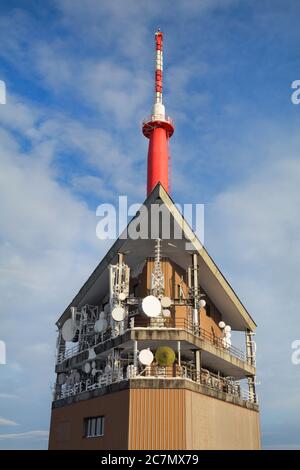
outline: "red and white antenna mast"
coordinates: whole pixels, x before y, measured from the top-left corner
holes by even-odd
[[[163,82],[163,34],[159,29],[155,34],[156,53],[155,76],[155,93],[153,109],[150,118],[144,121],[143,126],[143,134],[149,139],[148,158],[147,183],[147,195],[149,195],[157,184],[161,183],[165,190],[169,190],[168,162],[169,158],[168,151],[168,141],[174,132],[174,128],[172,120],[166,116],[162,98]]]

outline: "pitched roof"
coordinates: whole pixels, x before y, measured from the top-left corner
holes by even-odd
[[[164,205],[170,214],[171,228],[170,238],[162,240],[162,253],[164,257],[168,257],[186,270],[191,261],[191,252],[198,253],[199,271],[199,283],[222,314],[224,321],[229,324],[235,330],[243,330],[248,327],[252,331],[256,328],[256,324],[230,285],[178,209],[162,185],[158,184],[143,204],[148,210],[153,203]],[[93,304],[108,291],[109,280],[107,266],[116,262],[118,252],[126,253],[126,263],[133,267],[142,262],[149,256],[153,256],[155,239],[151,238],[134,240],[126,236],[131,225],[137,223],[137,218],[141,220],[141,215],[138,211],[126,228],[112,246],[58,320],[57,325],[60,326],[70,314],[70,307],[75,305],[79,307],[87,303]],[[184,237],[178,240],[174,236],[174,225],[181,227]],[[148,223],[151,228],[151,215],[148,215]],[[189,250],[186,249],[186,242],[190,242]]]

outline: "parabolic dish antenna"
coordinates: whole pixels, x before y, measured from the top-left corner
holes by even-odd
[[[125,309],[123,307],[117,306],[118,307],[114,307],[112,311],[112,316],[113,320],[117,321],[118,322],[123,321],[125,317]]]
[[[168,309],[163,309],[162,313],[165,318],[170,318],[171,316],[171,311]]]
[[[149,317],[157,317],[160,315],[161,311],[161,304],[159,300],[159,299],[152,295],[148,295],[150,296],[145,297],[142,302],[142,309],[145,314]]]
[[[103,311],[101,311],[99,317],[99,319],[104,318],[106,318],[106,313]]]
[[[225,333],[227,333],[231,332],[231,326],[227,325],[226,325],[224,329]]]
[[[107,320],[104,318],[100,318],[95,322],[94,326],[94,330],[96,333],[100,333],[106,330],[107,328]]]
[[[69,319],[64,322],[62,329],[62,336],[63,338],[66,342],[71,341],[72,341],[75,336],[76,332],[76,327],[72,319]]]
[[[222,343],[225,349],[226,348],[230,348],[231,346],[231,339],[226,337],[224,337],[222,341]]]
[[[206,301],[203,299],[202,298],[199,302],[199,306],[200,308],[204,308],[206,305]]]
[[[154,356],[150,349],[144,349],[140,351],[139,356],[139,360],[141,363],[142,364],[148,366],[153,362]]]
[[[88,362],[84,364],[83,369],[86,374],[90,373],[91,369],[91,366],[89,362]]]
[[[220,321],[218,325],[221,329],[225,328],[226,325],[224,321]]]
[[[96,354],[93,348],[91,348],[89,349],[88,360],[92,360],[96,358]]]
[[[165,296],[161,298],[161,306],[164,308],[168,308],[170,307],[172,302],[170,298]]]
[[[125,301],[126,297],[126,294],[124,292],[120,292],[119,295],[119,300],[124,301]]]

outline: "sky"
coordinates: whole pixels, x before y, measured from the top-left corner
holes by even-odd
[[[164,100],[168,114],[175,120],[175,132],[170,145],[172,182],[171,195],[175,202],[205,204],[205,246],[257,323],[257,388],[261,410],[262,446],[266,449],[300,449],[300,366],[292,363],[292,342],[300,339],[298,279],[300,275],[299,218],[300,194],[300,106],[291,103],[292,81],[300,79],[299,30],[299,3],[295,0],[138,0],[54,0],[50,1],[0,0],[0,79],[6,83],[7,103],[0,106],[0,271],[0,339],[6,343],[7,365],[0,365],[0,449],[47,449],[55,355],[55,322],[106,252],[111,243],[96,238],[96,208],[101,202],[117,204],[119,195],[127,195],[130,202],[143,202],[145,194],[147,143],[141,132],[141,120],[150,114],[153,97],[154,33],[158,26],[164,31]]]

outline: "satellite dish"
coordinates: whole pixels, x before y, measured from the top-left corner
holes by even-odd
[[[124,292],[120,292],[119,295],[119,300],[121,301],[125,301],[126,297],[127,297],[125,293]]]
[[[112,311],[112,317],[114,321],[120,322],[124,320],[125,316],[125,309],[123,307],[117,306],[118,307],[114,307],[114,309]]]
[[[100,319],[96,321],[94,325],[94,330],[96,333],[100,333],[106,330],[107,328],[107,320],[104,318],[98,318]]]
[[[226,325],[224,321],[220,321],[218,325],[221,329],[225,328]]]
[[[230,348],[231,346],[231,339],[226,337],[225,336],[222,340],[222,345],[223,343],[224,348]]]
[[[105,369],[105,373],[111,373],[112,369],[113,368],[109,365],[106,365]]]
[[[231,331],[231,327],[232,326],[226,325],[224,329],[225,333],[227,333]]]
[[[62,336],[63,338],[66,342],[71,341],[72,341],[75,336],[76,332],[76,327],[72,319],[67,319],[63,325],[62,330]]]
[[[152,295],[148,295],[150,296],[145,297],[142,302],[142,309],[145,314],[149,317],[157,317],[160,315],[161,311],[161,304],[159,300],[159,299]]]
[[[99,319],[103,319],[106,318],[106,313],[103,311],[101,311],[99,317]]]
[[[163,309],[162,313],[164,317],[169,318],[171,317],[171,311],[168,309]]]
[[[89,351],[88,360],[92,360],[96,358],[96,354],[93,348],[89,349]]]
[[[148,366],[153,362],[154,356],[150,349],[148,348],[149,349],[144,349],[140,351],[139,356],[139,360],[141,363],[142,364]]]
[[[91,364],[88,362],[84,364],[83,369],[86,374],[89,374],[91,370]]]
[[[155,358],[157,362],[160,366],[167,367],[173,365],[174,362],[176,358],[175,353],[173,349],[167,346],[160,346],[157,350],[155,354]]]
[[[202,298],[199,302],[199,308],[204,308],[206,305],[206,301],[203,299]]]
[[[92,361],[92,367],[93,369],[96,368],[96,361]]]
[[[80,381],[80,375],[78,371],[74,371],[71,375],[72,377],[73,383],[76,383]]]
[[[91,375],[94,377],[98,372],[99,371],[95,368],[93,368],[91,372]]]
[[[60,373],[58,376],[58,384],[61,385],[65,384],[66,382],[66,375],[64,373]]]
[[[231,337],[231,332],[225,332],[225,337],[228,339],[232,338]]]
[[[164,308],[169,308],[171,306],[172,302],[170,298],[165,296],[161,298],[161,306]]]

